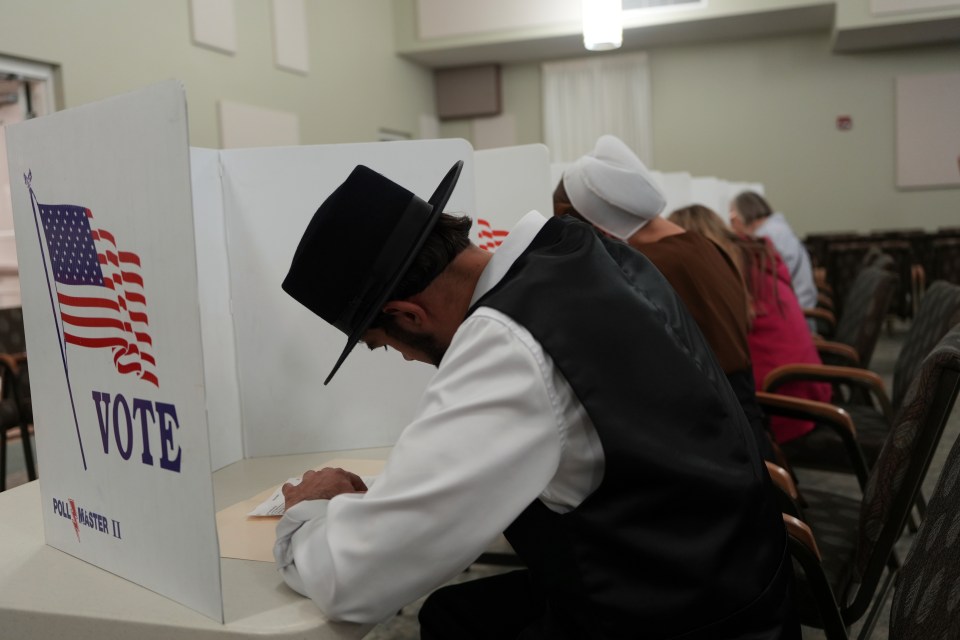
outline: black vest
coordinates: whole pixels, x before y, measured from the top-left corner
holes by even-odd
[[[624,244],[598,237],[590,228],[568,218],[550,219],[500,282],[474,305],[495,308],[521,324],[537,339],[565,377],[595,425],[605,456],[605,474],[599,487],[576,509],[561,516],[535,500],[508,528],[506,536],[529,569],[536,588],[547,600],[547,613],[538,632],[525,637],[562,638],[667,638],[689,633],[691,638],[738,637],[736,617],[749,617],[754,602],[776,581],[774,599],[783,600],[782,570],[786,535],[765,467],[739,403],[704,338],[669,284],[647,259]]]

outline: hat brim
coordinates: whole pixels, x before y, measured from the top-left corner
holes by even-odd
[[[346,345],[323,384],[328,384],[379,313],[421,249],[444,209],[456,185],[463,166],[463,161],[459,160],[454,163],[427,202],[433,208],[420,233],[391,279],[385,282],[360,320],[349,335]]]

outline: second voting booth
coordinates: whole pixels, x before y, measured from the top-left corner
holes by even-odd
[[[161,594],[222,622],[221,570],[211,472],[248,457],[391,446],[410,417],[433,368],[358,348],[328,387],[321,384],[347,338],[289,298],[279,287],[302,233],[318,205],[359,164],[367,164],[425,199],[455,160],[464,160],[464,171],[445,210],[474,217],[474,242],[493,251],[516,221],[532,208],[549,215],[552,188],[547,149],[541,145],[476,152],[462,139],[229,150],[189,149],[184,91],[172,80],[137,92],[9,127],[7,141],[23,305],[31,368],[44,533],[47,544]]]

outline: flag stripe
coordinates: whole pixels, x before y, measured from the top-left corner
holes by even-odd
[[[70,296],[62,293],[58,293],[58,301],[63,305],[82,307],[96,307],[109,308],[114,310],[118,310],[118,304],[114,301],[103,299],[88,297],[80,297]]]
[[[65,334],[65,342],[79,346],[95,348],[114,347],[123,347],[127,343],[121,338],[87,338],[69,334]]]

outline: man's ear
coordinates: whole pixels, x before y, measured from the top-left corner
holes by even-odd
[[[427,314],[424,308],[420,305],[408,300],[394,300],[386,303],[382,309],[383,313],[387,314],[393,317],[397,325],[401,328],[410,331],[422,331],[423,327],[427,320]]]

